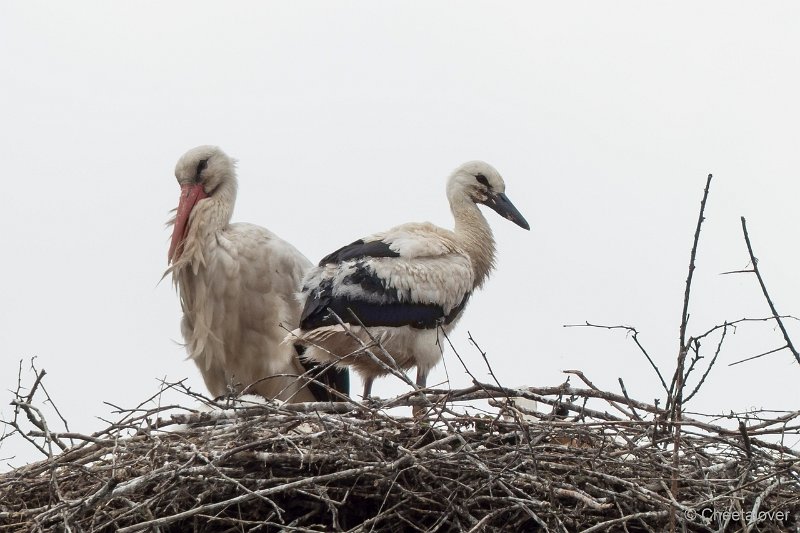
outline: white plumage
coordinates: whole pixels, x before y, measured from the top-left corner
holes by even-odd
[[[293,401],[312,401],[318,398],[295,377],[306,372],[293,347],[282,343],[287,330],[297,327],[301,310],[295,296],[303,276],[312,265],[296,248],[264,228],[250,224],[229,224],[238,190],[233,160],[215,146],[200,146],[189,151],[178,160],[175,172],[181,191],[168,258],[173,279],[178,290],[184,315],[181,328],[189,357],[196,363],[211,394],[218,396],[246,391],[267,397]],[[321,382],[333,375],[324,372]]]
[[[476,203],[482,203],[525,229],[529,229],[529,225],[505,195],[505,185],[499,173],[487,163],[475,161],[464,164],[453,172],[447,183],[447,195],[455,221],[454,231],[443,229],[429,223],[409,223],[363,238],[328,255],[304,277],[301,298],[304,304],[299,327],[287,338],[307,348],[305,357],[318,362],[334,362],[341,366],[351,366],[363,376],[365,384],[364,397],[369,395],[374,378],[386,374],[386,369],[372,358],[392,364],[372,343],[370,335],[376,338],[402,371],[417,366],[417,384],[424,388],[429,370],[441,360],[440,327],[447,333],[454,327],[473,290],[482,286],[494,264],[495,246],[491,230]],[[338,324],[334,313],[347,325]]]

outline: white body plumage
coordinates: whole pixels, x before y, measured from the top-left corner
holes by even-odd
[[[229,224],[238,188],[233,161],[217,147],[201,146],[187,152],[177,163],[175,174],[182,188],[181,201],[177,211],[169,259],[172,264],[169,269],[179,293],[183,312],[181,328],[189,357],[196,363],[211,394],[218,396],[246,391],[266,397],[292,401],[315,401],[315,396],[296,378],[305,372],[293,347],[282,343],[287,328],[292,329],[299,324],[300,308],[295,298],[296,290],[311,264],[295,247],[264,228],[246,223]]]
[[[504,194],[505,186],[498,172],[488,164],[477,161],[460,166],[450,177],[447,188],[448,198],[455,220],[453,232],[428,223],[410,223],[361,239],[327,256],[304,277],[301,298],[304,304],[299,327],[288,339],[307,347],[305,357],[319,362],[334,362],[343,366],[351,366],[363,376],[365,383],[364,396],[369,395],[374,378],[387,373],[386,367],[374,361],[375,357],[391,365],[382,351],[373,345],[372,338],[376,339],[402,371],[417,366],[417,384],[424,387],[429,370],[439,362],[442,355],[441,330],[447,333],[454,327],[473,290],[482,285],[493,266],[495,247],[491,230],[475,202],[483,203],[527,230],[529,225]],[[340,325],[336,316],[347,324]]]

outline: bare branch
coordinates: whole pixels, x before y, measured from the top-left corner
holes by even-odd
[[[741,217],[742,230],[750,258],[753,270],[757,278],[763,294],[780,329],[786,342],[786,346],[792,353],[799,365],[800,363],[800,355],[794,346],[775,306],[768,292],[764,281],[758,267],[758,259],[755,257],[747,229],[745,217]]]
[[[587,321],[585,324],[572,324],[562,325],[566,328],[579,327],[588,327],[606,329],[612,330],[617,329],[622,329],[630,333],[633,340],[639,349],[646,358],[658,377],[665,392],[670,392],[659,369],[655,364],[647,351],[639,341],[638,336],[639,332],[634,327],[621,325],[611,326],[592,324]]]

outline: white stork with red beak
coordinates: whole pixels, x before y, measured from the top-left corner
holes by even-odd
[[[401,371],[417,366],[417,385],[425,388],[428,372],[442,358],[442,342],[439,327],[447,334],[455,325],[466,305],[473,290],[481,287],[494,266],[495,244],[490,226],[476,204],[483,204],[524,229],[529,230],[529,224],[505,195],[505,184],[498,171],[485,162],[473,161],[456,168],[447,182],[447,197],[456,223],[453,231],[428,223],[409,223],[358,240],[326,256],[305,276],[301,297],[304,304],[299,327],[286,339],[306,347],[305,357],[315,361],[353,367],[365,379],[364,398],[370,395],[373,379],[387,373],[385,365],[396,365]],[[374,345],[373,338],[392,356],[393,363]]]
[[[189,357],[196,363],[211,394],[217,397],[245,392],[295,402],[331,399],[325,388],[298,378],[306,372],[293,346],[282,343],[288,329],[298,327],[301,308],[295,297],[302,278],[312,265],[297,249],[263,227],[244,223],[230,224],[237,192],[237,180],[233,160],[216,146],[200,146],[186,152],[177,162],[175,175],[181,189],[168,256],[169,268],[178,291],[184,315],[181,327]],[[347,375],[333,369],[311,368],[309,375],[344,394],[348,392]]]

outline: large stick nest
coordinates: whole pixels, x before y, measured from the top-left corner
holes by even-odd
[[[576,388],[566,383],[557,387],[514,390],[479,384],[466,390],[436,391],[365,404],[264,404],[242,401],[219,405],[205,399],[205,411],[174,406],[120,410],[120,421],[93,435],[51,432],[37,416],[42,413],[22,398],[16,404],[44,429],[25,435],[51,457],[0,476],[0,531],[517,531],[663,531],[673,526],[686,531],[784,531],[800,527],[800,452],[782,445],[777,437],[797,439],[799,411],[770,420],[751,420],[737,431],[713,425],[710,421],[683,417],[678,428],[660,408],[594,388]],[[395,406],[412,404],[426,408],[424,418],[397,416]],[[548,414],[525,411],[514,398],[535,399]],[[610,413],[587,407],[604,401]],[[194,400],[200,396],[183,389]],[[64,446],[60,454],[49,451]]]

